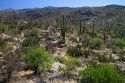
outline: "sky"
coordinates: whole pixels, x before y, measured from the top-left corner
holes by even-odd
[[[10,8],[14,9],[18,9],[31,8],[41,8],[50,6],[57,7],[78,7],[91,6],[89,7],[98,6],[103,6],[113,4],[121,5],[125,5],[125,0],[0,0],[0,10],[6,9],[10,9]]]

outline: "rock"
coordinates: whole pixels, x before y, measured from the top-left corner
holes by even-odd
[[[94,53],[104,56],[107,58],[108,58],[112,57],[114,60],[118,60],[120,58],[115,54],[113,54],[112,50],[106,48],[102,50],[93,50]]]
[[[41,82],[43,81],[38,77],[34,77],[33,79],[27,80],[27,83],[43,83],[45,82]]]
[[[125,64],[120,62],[116,62],[118,63],[115,63],[116,67],[120,70],[124,72],[125,70]]]
[[[12,79],[8,82],[10,83],[46,83],[46,82],[42,80],[39,76],[35,76],[31,77],[28,78],[26,77],[21,78],[23,77],[14,79],[10,78]]]
[[[80,68],[82,67],[76,67],[76,71],[79,72],[81,70],[83,70],[87,68],[87,66],[83,66],[85,67]]]
[[[17,73],[17,76],[20,77],[29,76],[34,74],[34,71],[29,70],[27,71],[21,71]]]
[[[2,39],[11,39],[11,36],[7,35],[3,33],[1,35]]]
[[[4,83],[5,81],[6,79],[7,81],[8,76],[7,69],[6,71],[6,66],[5,65],[1,67],[3,68],[0,69],[0,83]]]
[[[0,51],[0,57],[4,56],[3,55],[2,51],[1,53]]]
[[[59,67],[64,68],[65,68],[65,65],[61,63],[57,62],[56,62],[52,64],[52,66],[51,70],[55,71],[59,71],[58,70]]]
[[[110,55],[112,56],[114,60],[119,60],[120,59],[119,56],[118,56],[115,54]]]

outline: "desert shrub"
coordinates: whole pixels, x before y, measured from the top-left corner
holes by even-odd
[[[7,25],[2,23],[0,23],[0,33],[4,32],[7,28],[8,29]]]
[[[94,61],[94,59],[89,62],[89,65],[91,65],[95,67],[98,65],[98,60],[97,62],[96,57]]]
[[[30,36],[35,37],[33,36],[38,36],[38,29],[34,29],[30,32]]]
[[[29,37],[24,40],[22,44],[23,47],[28,47],[35,46],[39,46],[40,38],[36,36],[37,37]]]
[[[74,57],[78,57],[83,55],[82,52],[82,50],[80,48],[76,47],[72,47],[67,49],[67,54],[70,56]]]
[[[0,48],[5,46],[6,44],[6,42],[2,39],[0,37]]]
[[[90,55],[90,51],[92,51],[88,48],[86,48],[79,46],[75,47],[72,47],[67,49],[67,53],[69,56],[76,57],[84,56],[86,58]]]
[[[99,61],[105,63],[110,62],[110,60],[104,55],[97,55]]]
[[[75,37],[71,37],[70,40],[73,42],[77,43],[78,41]]]
[[[114,42],[115,45],[121,48],[125,46],[125,41],[123,39],[117,38]]]
[[[0,70],[4,64],[4,60],[1,60],[0,58]]]
[[[125,55],[119,55],[119,60],[125,62]]]
[[[125,80],[122,74],[119,73],[113,65],[109,64],[102,64],[95,67],[93,66],[89,66],[84,70],[82,70],[80,71],[81,83],[125,83]]]
[[[82,54],[86,57],[84,58],[88,58],[88,57],[90,54],[91,50],[88,48],[81,47],[83,48],[81,48]]]
[[[115,54],[119,54],[121,50],[119,47],[115,46],[114,46],[111,48],[113,53]]]
[[[8,25],[9,29],[15,29],[16,27],[16,25],[14,24],[10,24]]]
[[[74,68],[76,67],[74,66],[79,66],[80,64],[80,60],[77,59],[72,57],[65,57],[64,60],[64,62],[63,62],[67,67],[68,70],[70,70]]]
[[[2,62],[4,66],[2,67],[5,67],[0,69],[2,69],[6,72],[2,72],[5,77],[4,82],[1,83],[5,83],[5,81],[8,81],[11,77],[13,75],[13,71],[18,70],[16,69],[20,69],[19,66],[18,62],[20,61],[20,50],[15,50],[14,52],[10,49],[6,49],[7,53],[3,56],[3,61]]]
[[[59,68],[59,71],[62,71],[64,75],[65,76],[69,78],[73,78],[72,77],[77,75],[74,73],[75,67],[80,66],[80,60],[72,57],[66,56],[62,57],[58,57],[58,61],[61,63],[65,64],[66,67],[64,68]]]
[[[112,43],[114,42],[111,40],[109,40],[105,43],[107,49],[108,48],[113,48],[114,46]]]
[[[57,57],[56,59],[61,63],[65,64],[68,70],[73,70],[71,69],[75,68],[75,66],[79,66],[80,64],[80,60],[72,57],[66,56],[64,57]]]
[[[102,39],[98,38],[94,38],[90,40],[90,44],[92,48],[101,47],[102,43],[103,43]]]
[[[59,72],[63,72],[64,74],[65,68],[60,66],[59,65],[58,70]]]
[[[38,71],[38,69],[42,71],[44,71],[48,70],[51,66],[51,64],[53,60],[52,55],[47,52],[42,48],[36,47],[29,47],[24,53],[22,56],[22,57],[26,62],[27,63],[29,68],[35,70],[37,73]]]

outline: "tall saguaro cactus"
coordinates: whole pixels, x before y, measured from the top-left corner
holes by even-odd
[[[80,18],[79,27],[79,36],[82,32],[82,20]]]
[[[103,39],[105,43],[106,41],[106,34],[107,22],[106,25],[104,23],[104,35],[103,33],[104,39]]]
[[[56,30],[59,26],[59,17],[57,17],[56,20]]]
[[[95,22],[97,18],[98,17],[94,17],[91,19],[92,25],[92,37],[96,36],[95,35]]]
[[[92,21],[92,34],[94,38],[95,32],[95,23],[96,22]]]
[[[66,18],[63,14],[61,17],[61,24],[60,22],[61,26],[61,35],[63,39],[64,43],[65,42],[65,38],[66,28]]]

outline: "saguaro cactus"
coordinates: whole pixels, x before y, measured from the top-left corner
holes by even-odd
[[[61,26],[61,35],[63,39],[64,43],[65,42],[65,38],[66,26],[66,18],[63,14],[61,17],[61,24],[60,22]]]
[[[92,21],[92,34],[94,38],[95,32],[95,23],[96,22]]]
[[[106,40],[106,26],[104,26],[104,36],[103,34],[104,38],[104,43]]]
[[[56,30],[59,26],[59,17],[57,17],[56,20]]]
[[[91,19],[92,25],[92,37],[96,36],[95,35],[95,22],[97,18],[98,17],[94,17]]]
[[[80,18],[79,27],[79,36],[82,32],[82,20]]]

